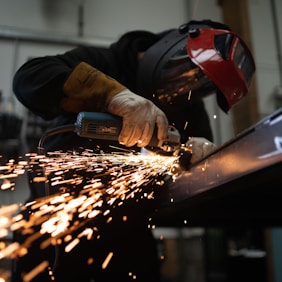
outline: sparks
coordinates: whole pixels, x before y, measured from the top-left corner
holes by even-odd
[[[144,155],[128,152],[106,154],[101,152],[95,153],[90,150],[86,150],[80,153],[56,151],[48,153],[47,155],[27,154],[28,160],[17,163],[13,160],[9,161],[6,165],[0,166],[0,190],[14,189],[16,178],[28,171],[32,170],[38,172],[30,181],[36,183],[43,183],[49,192],[46,196],[24,204],[16,204],[0,207],[0,238],[7,236],[9,230],[19,232],[23,234],[30,234],[24,243],[15,242],[0,249],[0,258],[13,258],[26,255],[29,247],[44,235],[50,235],[41,245],[41,249],[51,245],[59,244],[63,242],[67,243],[64,251],[69,252],[79,244],[81,236],[91,241],[96,233],[96,238],[100,238],[95,225],[95,218],[100,217],[105,218],[105,223],[112,222],[112,210],[120,206],[129,199],[136,199],[136,204],[141,201],[154,199],[154,192],[165,184],[164,178],[168,177],[173,179],[175,175],[173,170],[177,157],[173,156],[149,155]],[[25,276],[24,280],[30,279],[48,267],[47,262],[43,262]],[[114,253],[109,253],[102,267],[106,268]],[[24,219],[20,213],[27,209],[30,215],[28,219]],[[123,221],[127,222],[127,215],[123,215]],[[91,221],[91,228],[88,227]]]
[[[190,88],[188,95],[188,102],[191,98],[191,95],[192,93]]]
[[[108,265],[113,255],[113,252],[110,252],[107,256],[102,265],[102,269],[105,269]]]

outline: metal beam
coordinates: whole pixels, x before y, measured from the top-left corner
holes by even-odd
[[[19,40],[29,42],[44,43],[48,43],[62,45],[72,45],[76,46],[81,45],[89,45],[100,46],[102,47],[107,46],[112,43],[114,39],[106,38],[89,38],[78,36],[72,36],[64,34],[49,33],[36,31],[24,30],[26,29],[13,28],[4,26],[0,26],[0,39],[15,40]]]

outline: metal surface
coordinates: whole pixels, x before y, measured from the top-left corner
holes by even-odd
[[[167,189],[161,199],[161,208],[157,215],[163,224],[170,222],[181,224],[230,224],[231,219],[241,223],[248,223],[252,222],[258,224],[282,224],[282,208],[278,201],[282,200],[280,196],[280,187],[282,187],[282,108],[262,120],[255,125],[225,144],[187,171],[182,172],[172,184]]]

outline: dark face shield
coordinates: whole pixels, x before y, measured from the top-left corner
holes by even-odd
[[[254,73],[255,69],[254,63],[252,61],[252,57],[248,54],[250,53],[246,52],[244,45],[242,45],[240,41],[235,45],[234,50],[234,52],[233,59],[235,63],[242,72],[246,82],[247,86],[249,87],[252,77]]]
[[[186,25],[186,29],[173,30],[146,51],[140,63],[138,74],[138,90],[140,94],[152,100],[163,107],[180,107],[183,103],[187,103],[191,97],[195,96],[200,98],[213,93],[217,93],[218,104],[222,110],[226,112],[246,95],[255,69],[253,58],[247,46],[239,36],[232,31],[205,27],[204,28]]]
[[[216,88],[212,81],[203,73],[201,69],[192,62],[187,54],[186,47],[186,43],[184,47],[178,51],[167,63],[163,68],[160,73],[160,77],[157,79],[158,83],[157,88],[153,96],[156,101],[164,107],[171,105],[177,106],[181,103],[186,103],[195,95],[202,97],[215,92]]]

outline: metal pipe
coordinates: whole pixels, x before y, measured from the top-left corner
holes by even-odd
[[[99,47],[103,47],[107,46],[112,43],[114,39],[108,38],[89,38],[73,36],[58,34],[51,34],[44,32],[33,31],[14,28],[4,26],[0,26],[0,39],[16,40],[20,40],[30,42],[43,43],[47,43],[63,45],[72,45],[76,46],[81,45],[90,45]]]

